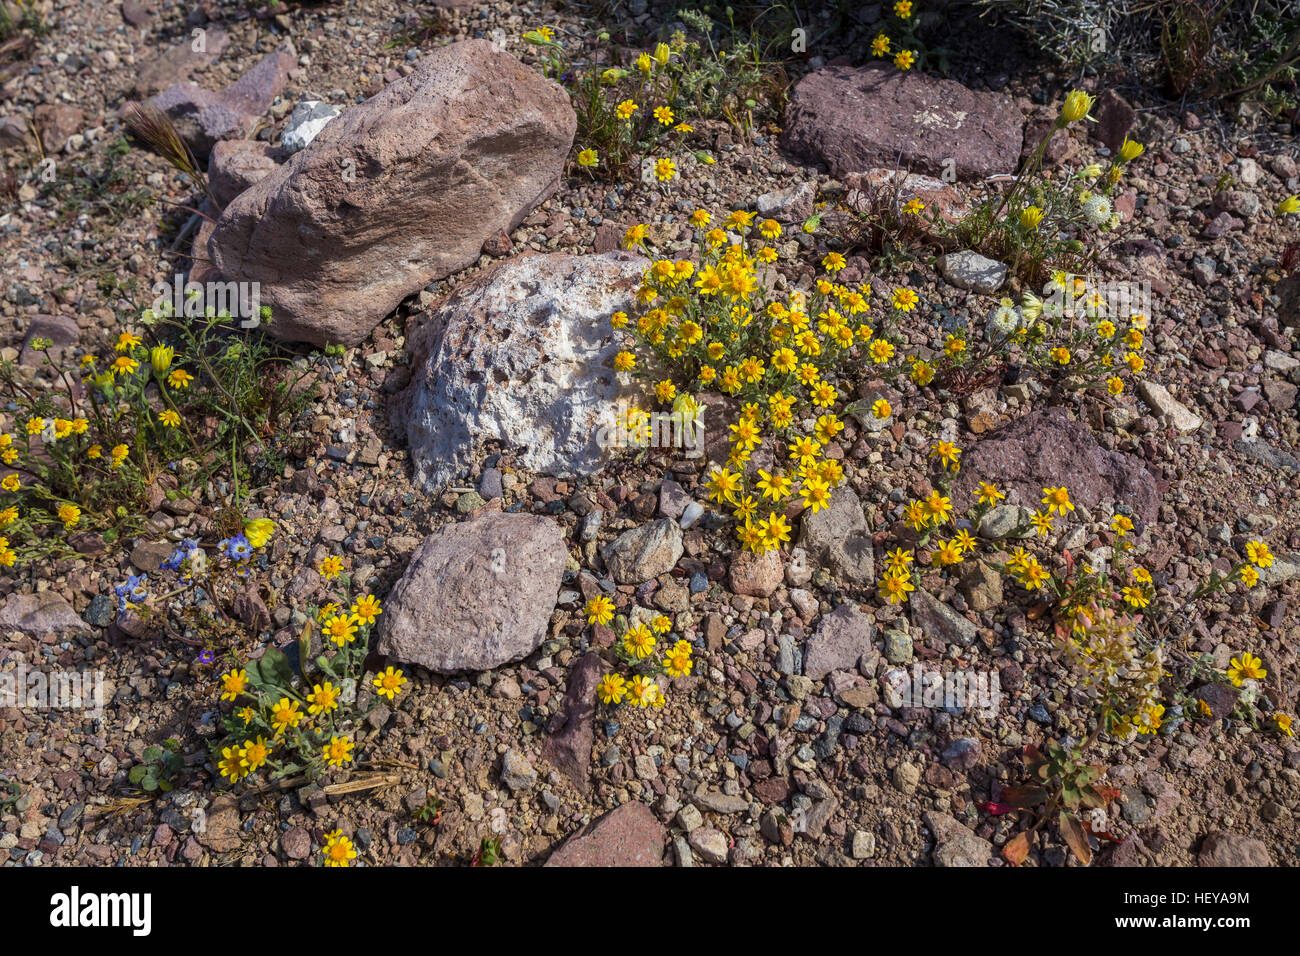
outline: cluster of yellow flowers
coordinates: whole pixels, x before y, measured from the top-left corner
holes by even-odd
[[[362,627],[371,627],[382,610],[379,599],[369,594],[356,599],[347,613],[335,602],[321,607],[316,618],[323,623],[321,632],[337,646],[333,659],[318,666],[328,668],[319,680],[305,680],[310,690],[302,692],[286,672],[269,676],[264,666],[253,679],[248,668],[233,668],[220,676],[222,701],[233,703],[247,695],[252,701],[236,708],[227,728],[249,736],[223,748],[218,763],[219,772],[233,783],[267,766],[278,773],[286,771],[283,763],[275,759],[276,746],[283,745],[294,757],[317,761],[325,767],[340,768],[352,762],[354,743],[345,735],[336,733],[336,721],[344,698],[343,685],[360,676],[365,656],[365,646],[353,646]],[[395,700],[408,682],[402,670],[389,666],[371,678],[376,698]],[[270,741],[259,730],[264,728],[271,732]]]
[[[167,389],[186,389],[195,379],[182,368],[173,368],[174,348],[160,345],[146,350],[139,335],[127,330],[117,337],[114,357],[99,371],[95,355],[87,354],[79,361],[84,383],[102,396],[90,403],[96,411],[94,423],[85,415],[29,414],[17,432],[0,432],[0,462],[12,466],[24,460],[38,477],[37,487],[27,490],[16,473],[0,478],[0,491],[11,494],[29,491],[45,501],[65,532],[79,528],[84,514],[82,506],[95,497],[89,481],[117,476],[131,459],[133,434],[123,435],[121,422],[132,407],[122,388],[143,389],[153,377],[165,407],[153,413],[153,420],[162,430],[177,429],[182,421]],[[77,478],[61,484],[73,486],[85,496],[80,503],[63,498],[40,477],[53,471],[74,473]],[[15,502],[0,509],[0,527],[30,521],[34,526],[47,521],[41,508],[23,513]],[[38,352],[47,352],[52,343],[47,339],[34,339],[31,346]],[[69,386],[68,400],[74,413],[82,401]]]
[[[832,491],[844,481],[843,464],[829,447],[846,427],[835,409],[842,399],[837,368],[853,355],[882,367],[898,359],[897,339],[867,321],[872,290],[868,282],[850,286],[834,280],[847,264],[840,252],[828,252],[821,261],[822,272],[809,296],[796,290],[783,300],[769,295],[764,268],[780,258],[776,245],[784,233],[780,223],[743,210],[732,211],[717,225],[711,212],[699,209],[688,214],[700,252],[699,268],[689,260],[655,259],[647,270],[635,297],[644,310],[634,321],[621,310],[610,317],[613,329],[628,332],[677,375],[654,382],[655,400],[679,408],[698,405],[679,388],[713,389],[743,400],[738,420],[729,426],[731,451],[726,462],[708,475],[710,499],[734,510],[740,546],[760,554],[789,542],[792,527],[780,507],[797,496],[813,514],[828,505]],[[787,465],[749,475],[747,464],[769,434],[779,443]],[[902,287],[891,290],[889,317],[895,320],[916,308],[920,298],[914,290]],[[929,362],[913,357],[909,376],[918,385],[929,384],[935,373]],[[624,235],[625,248],[645,248],[649,227],[636,223]],[[614,357],[616,371],[639,373],[637,353],[626,348]],[[634,408],[628,415],[628,429],[637,435],[647,428],[648,413]],[[810,407],[816,417],[810,435],[796,428]],[[877,401],[871,412],[884,419],[894,413],[887,401]]]
[[[1109,527],[1116,537],[1114,574],[1119,577],[1118,584],[1081,562],[1076,577],[1074,562],[1066,554],[1066,576],[1053,575],[1024,545],[1013,548],[1003,570],[1028,591],[1049,590],[1064,624],[1056,630],[1099,701],[1104,728],[1122,736],[1155,733],[1163,723],[1165,708],[1158,698],[1162,656],[1159,643],[1139,630],[1140,617],[1132,614],[1147,609],[1157,598],[1151,571],[1139,565],[1127,566],[1122,557],[1133,547],[1127,538],[1136,526],[1128,515],[1114,514]],[[939,489],[925,497],[909,502],[904,509],[904,522],[921,535],[920,546],[928,545],[931,564],[941,570],[959,564],[978,549],[977,539],[961,526],[948,539],[930,537],[954,517],[951,500]],[[879,584],[881,599],[897,605],[919,586],[913,566],[917,557],[912,550],[900,547],[887,552],[885,570]],[[1258,569],[1269,567],[1275,559],[1265,542],[1253,539],[1245,544],[1246,559],[1223,576],[1215,575],[1191,597],[1191,601],[1235,581],[1252,588],[1259,582]],[[1028,519],[1038,537],[1054,532],[1054,521],[1076,511],[1067,486],[1042,487],[1041,506]],[[1238,687],[1266,676],[1258,658],[1247,653],[1232,659],[1227,678]],[[994,484],[982,480],[977,486],[972,525],[1006,496]],[[945,477],[959,470],[961,450],[948,441],[934,444],[929,456],[939,464]],[[1279,733],[1292,734],[1291,717],[1279,711],[1272,720]]]
[[[1054,273],[1043,288],[1044,297],[1026,291],[1018,308],[1010,298],[1003,298],[988,320],[987,338],[998,347],[1020,346],[1034,365],[1054,369],[1068,369],[1070,373],[1094,381],[1114,397],[1125,391],[1124,374],[1133,377],[1144,371],[1146,362],[1142,354],[1150,319],[1139,310],[1122,314],[1123,304],[1109,296],[1101,283],[1061,271]],[[963,364],[962,356],[949,353],[955,365]],[[1127,296],[1128,288],[1116,290],[1115,299]]]
[[[587,111],[611,117],[617,125],[612,133],[607,126],[590,116],[585,116],[589,126],[605,137],[605,145],[619,155],[612,158],[615,167],[639,146],[656,147],[662,143],[664,135],[671,132],[684,136],[695,130],[677,115],[671,103],[677,89],[671,75],[686,45],[685,36],[679,32],[672,37],[672,43],[659,43],[652,53],[641,53],[636,57],[633,71],[611,66],[598,73],[583,71],[578,85],[585,91],[577,94]],[[578,66],[568,61],[563,45],[549,26],[541,26],[528,31],[522,36],[526,43],[542,48],[550,58],[550,73],[570,73]],[[644,159],[643,180],[665,183],[677,178],[677,164],[670,156]],[[580,146],[576,155],[577,166],[593,171],[610,161],[612,157],[604,157],[595,143],[587,142]],[[636,91],[643,99],[644,105],[631,97],[618,98],[620,89],[626,92],[623,81],[634,73],[640,76]]]
[[[905,46],[895,49],[890,36],[882,30],[874,38],[871,45],[872,56],[882,59],[891,58],[894,66],[901,70],[909,70],[917,61],[916,51]],[[892,10],[899,23],[906,41],[916,44],[915,31],[916,18],[912,0],[897,0],[892,6]]]
[[[650,618],[648,623],[639,620],[626,626],[616,649],[620,658],[636,671],[629,679],[617,673],[605,674],[600,681],[595,692],[602,703],[613,706],[626,702],[636,707],[663,707],[666,699],[655,677],[655,673],[662,673],[674,678],[688,676],[694,667],[692,644],[682,638],[667,646],[659,660],[655,657],[661,638],[671,632],[673,626],[670,617],[660,614]],[[608,625],[613,621],[615,608],[611,599],[599,594],[586,603],[588,624]]]

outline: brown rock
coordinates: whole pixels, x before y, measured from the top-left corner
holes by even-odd
[[[1257,839],[1224,831],[1213,831],[1205,837],[1198,855],[1198,865],[1202,867],[1270,867],[1272,863],[1267,847],[1264,842]]]
[[[223,208],[239,195],[279,168],[289,154],[281,148],[259,140],[223,140],[214,144],[209,160],[208,169],[209,186],[218,204]]]
[[[192,80],[195,76],[215,63],[230,42],[228,34],[219,25],[209,24],[204,28],[202,49],[195,49],[195,37],[190,36],[164,51],[143,59],[135,70],[131,93],[137,97],[149,97],[174,84]]]
[[[89,632],[91,628],[60,595],[49,590],[39,593],[11,594],[0,606],[0,632],[18,631],[42,639],[52,634],[61,634],[65,631],[82,631]]]
[[[289,71],[296,67],[296,57],[289,46],[268,55],[240,78],[217,93],[190,82],[176,83],[147,101],[168,115],[175,124],[179,133],[200,160],[207,159],[217,140],[247,137],[287,84]]]
[[[152,10],[136,0],[125,0],[121,5],[121,12],[124,20],[129,26],[141,27],[145,25],[153,15]]]
[[[82,130],[84,117],[82,110],[69,104],[61,103],[45,103],[35,107],[33,114],[33,123],[44,149],[45,155],[61,152],[68,139]]]
[[[605,221],[596,230],[593,242],[593,251],[599,254],[618,250],[622,248],[622,241],[627,229],[622,224]]]
[[[902,205],[914,199],[918,199],[937,214],[941,221],[956,225],[970,214],[970,206],[955,186],[934,177],[885,168],[877,168],[858,173],[845,174],[846,205],[860,212],[868,212],[883,199],[898,207],[895,212],[900,212]]]
[[[240,816],[235,802],[228,798],[220,798],[213,802],[212,808],[207,812],[205,825],[198,835],[198,840],[203,846],[216,853],[225,853],[239,849],[242,845]]]
[[[271,622],[271,615],[255,585],[249,585],[236,596],[233,605],[234,616],[258,631],[269,629]]]
[[[979,481],[991,481],[1007,495],[1007,502],[1037,509],[1044,487],[1066,485],[1073,500],[1093,509],[1105,499],[1130,506],[1146,523],[1155,520],[1160,499],[1155,478],[1141,460],[1125,453],[1106,450],[1097,443],[1087,425],[1069,419],[1066,409],[1055,407],[1032,412],[989,434],[966,450],[958,478],[954,484],[954,505],[960,510],[973,506],[975,489]]]
[[[69,317],[45,315],[36,315],[31,318],[19,357],[20,364],[27,366],[39,366],[44,364],[44,356],[48,356],[50,362],[58,366],[62,361],[79,342],[80,332],[75,320]],[[48,340],[49,344],[44,353],[39,352],[31,346],[36,339]]]
[[[552,735],[543,742],[542,757],[562,771],[582,793],[587,793],[591,788],[590,771],[591,752],[594,739],[594,718],[596,702],[596,688],[601,676],[609,668],[597,653],[588,653],[582,657],[569,675],[567,692],[561,708],[552,720],[550,728]]]
[[[821,680],[834,670],[852,670],[856,668],[861,657],[873,648],[875,628],[872,618],[852,603],[845,603],[823,617],[815,633],[809,639],[805,647],[804,675],[813,680]]]
[[[6,149],[14,147],[26,147],[30,145],[30,136],[28,124],[24,117],[13,114],[0,117],[0,149]]]
[[[425,539],[390,595],[382,619],[378,651],[399,661],[418,664],[438,673],[488,670],[530,654],[544,640],[568,555],[562,531],[551,518],[489,511],[472,520],[442,527]]]
[[[897,167],[934,176],[954,175],[960,181],[1015,171],[1022,147],[1024,118],[1009,95],[973,91],[956,82],[915,72],[872,66],[858,68],[828,67],[805,76],[795,88],[787,111],[783,142],[790,151],[807,160],[825,163],[836,177],[876,167]]]
[[[1108,88],[1098,98],[1094,110],[1097,121],[1090,131],[1091,135],[1113,152],[1117,152],[1136,119],[1136,112],[1133,107],[1112,89]]]
[[[546,866],[618,867],[661,867],[666,830],[649,808],[638,802],[628,802],[597,819],[567,839],[548,859]]]
[[[767,597],[774,593],[782,580],[784,570],[779,550],[775,549],[759,554],[743,550],[732,558],[729,573],[729,580],[732,591],[739,594],[757,597]]]
[[[358,344],[407,294],[476,261],[486,240],[501,230],[510,231],[557,187],[577,120],[563,89],[481,39],[447,45],[423,58],[412,73],[330,123],[309,146],[230,204],[209,243],[213,260],[226,278],[262,282],[262,298],[273,308],[272,332],[281,338],[316,343]]]

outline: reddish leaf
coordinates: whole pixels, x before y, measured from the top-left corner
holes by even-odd
[[[1092,851],[1087,839],[1087,835],[1079,821],[1075,816],[1062,810],[1059,820],[1060,830],[1063,837],[1080,863],[1086,866],[1090,864],[1092,857]]]
[[[1018,866],[1027,858],[1030,848],[1030,830],[1018,834],[1004,845],[1001,854],[1004,860],[1012,866]]]
[[[1003,787],[1000,797],[1000,801],[1018,809],[1028,809],[1045,803],[1049,795],[1044,787],[1028,785],[1026,786]]]
[[[990,801],[985,801],[976,803],[977,808],[994,816],[1001,816],[1017,809],[1009,804],[997,803]]]
[[[1098,785],[1093,788],[1106,805],[1118,799],[1122,796],[1122,791],[1118,788],[1108,785]]]

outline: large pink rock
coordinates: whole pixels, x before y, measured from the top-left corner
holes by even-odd
[[[959,83],[916,72],[874,67],[828,67],[805,76],[796,86],[787,110],[783,143],[788,150],[811,162],[823,162],[836,177],[877,167],[898,167],[917,173],[967,180],[1016,171],[1023,140],[1024,117],[1011,98],[1004,94],[973,91]]]
[[[1146,523],[1156,519],[1162,494],[1155,477],[1141,459],[1124,452],[1105,449],[1097,442],[1087,424],[1072,420],[1065,408],[1051,407],[1034,411],[987,435],[967,448],[951,494],[958,513],[974,505],[979,481],[992,482],[1007,495],[1007,503],[1035,509],[1040,507],[1043,487],[1067,486],[1073,501],[1093,510],[1106,503],[1127,506]]]
[[[432,281],[475,263],[486,239],[513,228],[557,187],[576,128],[576,117],[562,88],[483,40],[469,40],[444,47],[421,59],[412,73],[330,123],[308,147],[236,199],[224,212],[209,244],[213,261],[228,280],[260,282],[261,301],[273,309],[272,333],[282,338],[318,344],[361,342],[402,299]]]
[[[667,831],[647,806],[634,801],[623,804],[595,820],[571,836],[549,856],[546,866],[567,867],[660,867]]]
[[[530,655],[544,641],[569,554],[563,532],[553,519],[535,515],[489,512],[471,520],[441,527],[425,539],[387,599],[380,625],[379,652],[400,662],[420,665],[439,674],[489,670]]]

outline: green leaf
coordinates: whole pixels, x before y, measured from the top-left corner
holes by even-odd
[[[1079,807],[1081,800],[1081,795],[1079,790],[1070,785],[1064,785],[1062,792],[1062,799],[1066,806],[1071,810],[1075,810]]]
[[[159,747],[155,745],[150,745],[144,749],[142,756],[144,761],[147,763],[157,762],[163,755],[163,750]]]
[[[265,687],[277,687],[286,688],[292,684],[293,671],[287,657],[275,647],[267,647],[258,662],[248,664],[247,670],[250,682]]]
[[[142,764],[131,768],[128,775],[129,782],[134,785],[139,785],[146,772],[146,767]]]
[[[158,789],[158,781],[151,775],[149,775],[144,777],[141,783],[142,789],[148,792],[151,792]]]

